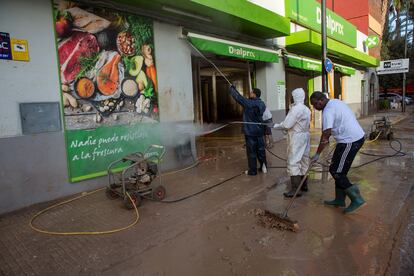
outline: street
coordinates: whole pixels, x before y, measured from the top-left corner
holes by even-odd
[[[147,201],[139,208],[140,219],[137,225],[128,230],[108,235],[80,236],[53,236],[34,232],[28,225],[31,216],[52,203],[38,204],[0,217],[0,275],[261,275],[396,275],[410,275],[414,267],[412,260],[414,255],[412,226],[414,222],[413,180],[414,121],[411,108],[406,118],[395,112],[390,115],[392,120],[399,123],[394,126],[395,136],[402,144],[403,157],[387,158],[350,170],[350,179],[358,184],[368,204],[356,213],[344,216],[340,209],[324,206],[323,200],[332,198],[334,187],[332,178],[325,173],[311,173],[310,192],[297,199],[288,216],[299,221],[300,231],[296,233],[263,228],[255,215],[258,209],[267,209],[279,213],[288,203],[281,194],[286,190],[286,172],[284,168],[270,168],[268,174],[261,174],[253,177],[240,174],[247,166],[242,136],[226,137],[219,133],[200,138],[198,144],[200,164],[193,168],[162,177],[162,181],[167,188],[167,200],[178,199],[218,183],[222,184],[203,193],[179,202],[169,204]],[[134,211],[129,211],[124,208],[121,200],[108,200],[102,191],[95,194],[51,210],[35,221],[37,227],[55,231],[100,231],[122,227],[134,220]],[[370,154],[395,154],[385,139],[366,144],[361,151]],[[286,139],[276,142],[271,151],[280,157],[286,157]],[[353,167],[372,161],[374,156],[358,154]],[[285,162],[268,153],[267,157],[272,167],[284,167]],[[314,151],[319,139],[319,132],[314,130],[311,141]],[[362,125],[368,132],[373,116],[361,120]]]

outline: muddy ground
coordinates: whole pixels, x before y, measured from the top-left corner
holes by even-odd
[[[334,191],[333,181],[326,173],[312,172],[310,182],[310,191],[294,204],[289,216],[299,222],[300,229],[298,233],[265,228],[258,224],[256,209],[266,209],[279,213],[288,203],[282,195],[286,188],[285,162],[269,153],[268,157],[271,167],[268,174],[262,174],[252,177],[241,174],[247,163],[241,135],[229,137],[230,132],[218,133],[199,140],[198,151],[201,161],[199,165],[191,169],[163,177],[162,182],[167,188],[167,200],[178,199],[222,182],[222,184],[199,195],[174,203],[165,203],[145,201],[139,209],[140,220],[137,225],[125,231],[109,235],[81,236],[53,236],[34,232],[27,223],[35,213],[52,203],[40,204],[0,217],[0,274],[7,275],[260,275],[412,275],[414,250],[413,244],[414,206],[413,202],[414,178],[414,119],[410,117],[395,125],[395,137],[401,141],[406,156],[387,158],[351,170],[350,179],[359,185],[362,194],[369,204],[354,214],[344,216],[340,209],[323,206],[323,200],[332,198]],[[122,227],[134,221],[134,212],[125,210],[121,200],[108,200],[103,191],[55,209],[36,220],[36,226],[55,231],[98,231]],[[363,152],[370,154],[394,154],[387,141],[382,140],[364,145]],[[286,156],[286,140],[281,140],[270,150],[282,158]],[[358,154],[353,166],[359,166],[374,159],[373,156]],[[313,151],[319,140],[316,130],[312,137]],[[367,118],[361,121],[367,130],[372,118]],[[394,115],[392,120],[399,120],[402,116]],[[325,170],[319,166],[316,171]]]

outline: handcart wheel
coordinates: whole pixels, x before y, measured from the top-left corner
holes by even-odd
[[[115,199],[119,197],[120,196],[109,187],[107,187],[105,193],[108,199],[114,200]]]
[[[389,132],[391,133],[388,133],[387,137],[387,141],[388,139],[389,141],[394,139],[394,135],[393,132]]]
[[[166,195],[166,189],[161,185],[157,186],[152,190],[152,197],[155,201],[156,200],[160,201],[164,199]]]
[[[378,133],[372,132],[371,132],[369,136],[369,140],[374,140],[376,138],[377,134]]]
[[[138,207],[141,205],[142,199],[140,195],[138,194],[131,193],[130,196],[131,198],[134,202],[137,208]],[[125,196],[124,200],[124,204],[127,209],[133,209],[134,207],[128,196]]]

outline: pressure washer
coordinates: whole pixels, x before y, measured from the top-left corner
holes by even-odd
[[[394,136],[394,134],[392,128],[392,124],[388,117],[385,116],[380,119],[378,119],[374,120],[371,126],[371,130],[369,136],[369,140],[375,140],[379,138],[382,139],[393,140]]]
[[[162,184],[158,166],[159,166],[166,151],[164,146],[152,144],[143,152],[138,152],[132,153],[112,162],[108,167],[107,173],[108,175],[108,185],[106,189],[106,194],[109,199],[115,199],[119,197],[123,199],[124,204],[127,209],[133,209],[134,205],[138,207],[140,206],[143,198],[150,197],[155,200],[160,201],[164,199],[166,195],[166,189]],[[159,181],[155,184],[154,180],[158,177]],[[119,166],[123,167],[121,171],[119,170]]]

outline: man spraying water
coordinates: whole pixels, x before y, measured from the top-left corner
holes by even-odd
[[[243,125],[242,129],[245,136],[246,146],[246,150],[248,161],[248,165],[249,169],[245,172],[248,175],[257,175],[257,162],[258,160],[260,165],[259,170],[263,170],[263,173],[267,173],[266,160],[264,136],[265,132],[264,126],[262,125],[263,121],[262,117],[266,107],[263,101],[260,99],[261,93],[260,89],[256,88],[250,91],[249,98],[243,97],[232,84],[229,89],[231,95],[243,108],[243,122],[247,122]]]

